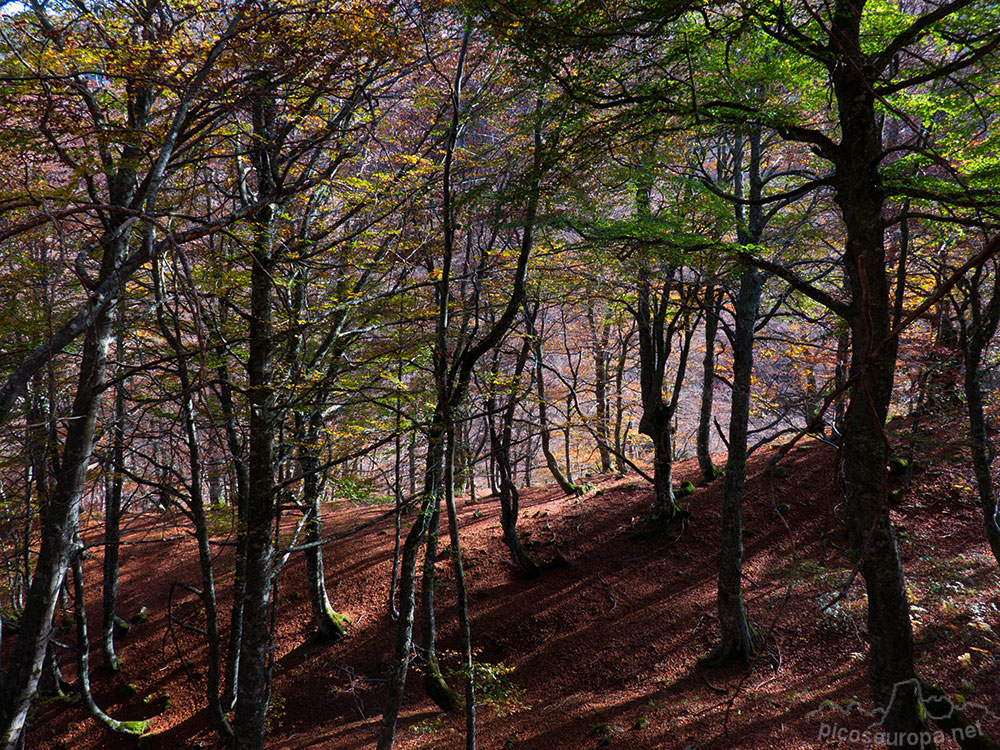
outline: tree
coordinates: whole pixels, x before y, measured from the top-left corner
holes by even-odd
[[[475,748],[475,703],[470,625],[454,492],[454,465],[457,423],[477,362],[501,342],[517,319],[526,295],[526,281],[544,175],[558,153],[558,127],[546,128],[544,96],[531,86],[513,93],[513,106],[530,113],[531,134],[513,132],[514,142],[531,143],[529,158],[509,149],[510,141],[499,138],[499,147],[487,150],[498,159],[504,186],[497,199],[521,191],[515,214],[497,213],[501,200],[478,222],[460,223],[461,211],[474,208],[463,201],[462,186],[474,187],[463,179],[460,146],[473,137],[475,126],[487,127],[470,115],[477,114],[463,93],[482,52],[468,22],[463,20],[461,40],[454,52],[454,65],[448,98],[449,122],[443,147],[441,173],[440,258],[428,261],[435,295],[434,338],[432,353],[434,412],[427,430],[427,453],[423,495],[416,520],[408,532],[401,553],[399,587],[399,616],[389,689],[378,745],[380,750],[391,749],[409,665],[415,602],[415,567],[419,546],[427,539],[422,592],[425,686],[433,699],[444,708],[451,703],[450,691],[433,659],[433,571],[440,503],[444,502],[447,514],[451,557],[455,575],[459,625],[465,675],[466,741],[468,748]],[[514,257],[512,266],[500,291],[472,282],[505,251]],[[492,318],[484,321],[477,311],[487,304],[497,311]],[[452,20],[445,17],[441,23],[456,35]],[[478,90],[481,98],[489,92],[485,86]],[[535,106],[524,106],[529,95]],[[461,254],[462,231],[466,250]]]
[[[840,469],[847,505],[847,525],[854,554],[866,582],[871,653],[869,679],[877,704],[886,710],[882,725],[894,736],[893,747],[909,747],[924,725],[916,696],[893,696],[895,686],[914,678],[912,634],[905,584],[886,498],[887,445],[883,429],[892,392],[897,342],[892,330],[892,299],[885,254],[886,200],[891,191],[886,168],[882,108],[898,115],[901,97],[931,81],[958,73],[990,56],[1000,45],[1000,36],[987,25],[987,15],[964,13],[969,4],[961,0],[931,9],[900,9],[890,24],[874,4],[835,2],[827,12],[813,13],[812,9],[764,4],[744,7],[779,48],[780,52],[802,62],[832,96],[830,115],[836,128],[828,132],[782,113],[764,113],[782,137],[806,145],[831,165],[829,180],[844,229],[845,302],[813,290],[813,297],[847,319],[851,336],[850,381],[854,384],[845,417]],[[927,57],[916,49],[939,33],[947,34],[953,44],[944,55]],[[714,111],[739,111],[743,106],[711,99],[703,105]],[[907,147],[920,149],[916,138]]]

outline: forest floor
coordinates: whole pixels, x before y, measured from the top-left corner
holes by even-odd
[[[748,613],[765,644],[749,669],[703,670],[697,662],[713,648],[717,627],[715,599],[721,480],[699,488],[686,500],[693,518],[654,538],[640,533],[652,496],[642,479],[605,475],[588,479],[595,486],[581,497],[567,497],[548,486],[523,491],[521,529],[536,560],[564,556],[569,564],[527,581],[515,571],[500,537],[497,499],[460,502],[462,541],[466,554],[476,658],[490,675],[478,712],[480,749],[748,748],[878,747],[873,741],[831,740],[843,730],[865,731],[874,721],[865,676],[867,658],[864,584],[859,575],[842,599],[824,610],[851,575],[831,446],[813,440],[802,443],[782,462],[788,477],[763,477],[768,451],[752,456],[747,487],[745,587]],[[1000,608],[997,567],[983,539],[982,520],[964,450],[932,437],[917,446],[923,466],[893,513],[912,603],[916,662],[921,676],[966,701],[967,713],[995,735],[1000,734]],[[333,646],[312,641],[301,554],[291,556],[281,575],[269,747],[284,750],[374,748],[395,624],[386,610],[394,536],[390,519],[330,545],[325,553],[330,600],[354,622],[347,637]],[[204,708],[205,656],[201,635],[178,625],[168,629],[168,613],[196,628],[201,622],[195,594],[175,583],[198,584],[196,549],[177,518],[132,518],[122,557],[121,613],[128,616],[145,606],[148,617],[117,641],[123,668],[114,676],[102,671],[95,652],[93,678],[97,702],[118,719],[152,718],[147,748],[217,748]],[[34,750],[136,747],[136,740],[113,736],[87,719],[83,708],[48,698],[33,709],[28,746]],[[444,715],[422,694],[419,675],[410,675],[397,748],[464,748],[462,714]],[[449,559],[438,562],[441,648],[457,650],[453,578]],[[386,507],[337,502],[328,507],[325,532],[343,531],[385,513]],[[91,599],[99,599],[100,546],[85,566]],[[224,593],[231,581],[230,547],[219,545],[219,590]],[[698,481],[693,460],[677,466],[676,479]],[[85,541],[98,544],[100,519],[92,519]],[[957,422],[934,427],[953,437],[963,431]],[[89,605],[92,634],[98,630],[99,606]],[[455,658],[444,656],[445,670],[456,668]],[[70,627],[56,637],[72,641]]]

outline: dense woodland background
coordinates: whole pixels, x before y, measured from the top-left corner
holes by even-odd
[[[0,446],[2,670],[0,713],[4,749],[72,742],[38,696],[66,695],[101,728],[93,743],[163,730],[170,695],[150,696],[133,720],[109,716],[133,683],[117,679],[164,659],[183,668],[192,724],[163,740],[260,749],[280,735],[289,695],[281,680],[290,639],[309,644],[301,673],[337,658],[365,724],[353,739],[329,737],[327,747],[393,747],[416,700],[458,717],[430,745],[476,747],[478,717],[490,747],[686,747],[705,731],[736,747],[730,717],[787,715],[771,698],[746,705],[744,685],[797,679],[818,667],[800,655],[840,649],[812,619],[849,610],[858,696],[894,748],[941,746],[996,747],[968,701],[997,710],[1000,687],[960,670],[995,666],[1000,533],[993,468],[1000,303],[999,6],[982,1],[670,2],[237,2],[33,0],[0,8]],[[672,580],[686,554],[709,599],[626,624],[640,643],[617,642],[624,670],[647,644],[664,668],[693,669],[715,697],[713,726],[661,725],[655,739],[622,739],[618,724],[597,721],[585,732],[567,708],[564,736],[501,737],[504,720],[476,706],[517,706],[520,673],[483,653],[502,650],[500,632],[535,627],[533,585],[558,586],[578,605],[590,580],[608,617],[640,612],[624,571]],[[950,638],[987,634],[985,643],[955,655],[926,641],[925,600],[960,568],[933,565],[925,548],[952,537],[969,589],[949,589]],[[532,696],[567,688],[601,656],[602,636],[571,660]],[[485,580],[504,580],[506,624],[481,608]],[[823,746],[830,736],[793,743],[780,733],[743,736],[747,746]],[[744,552],[744,503],[750,517],[769,542]],[[160,657],[131,646],[155,618]],[[529,632],[507,660],[548,652]],[[782,640],[779,612],[793,613],[799,646]],[[621,548],[595,547],[609,529],[622,529]],[[681,701],[647,698],[679,722]],[[569,614],[549,634],[570,637],[577,625]],[[745,596],[771,580],[784,597]],[[656,651],[667,634],[679,644],[673,654]],[[627,714],[638,737],[650,717]],[[826,698],[810,687],[795,705]]]

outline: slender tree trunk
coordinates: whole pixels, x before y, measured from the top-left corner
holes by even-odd
[[[407,449],[408,467],[408,481],[409,497],[416,497],[416,469],[417,465],[416,448],[416,430],[411,430]]]
[[[534,466],[535,453],[537,449],[532,436],[530,429],[524,442],[525,447],[524,458],[523,480],[522,487],[527,488],[532,487],[532,474]]]
[[[596,428],[601,473],[608,473],[612,467],[611,451],[609,445],[611,440],[610,429],[610,410],[608,400],[608,372],[609,356],[608,351],[611,327],[609,322],[603,320],[599,328],[596,317],[592,297],[588,294],[586,309],[588,325],[591,339],[591,351],[593,359],[595,384]]]
[[[836,397],[834,409],[834,426],[838,439],[842,436],[847,409],[848,397],[846,386],[849,371],[850,355],[850,336],[846,326],[844,331],[839,334],[837,340],[837,357],[835,371],[835,386],[840,394]]]
[[[635,331],[635,327],[631,327],[621,341],[620,350],[615,369],[615,407],[614,440],[616,463],[616,470],[621,474],[625,474],[628,468],[624,460],[626,449],[626,438],[623,427],[625,410],[624,405],[624,377],[627,361],[630,341]]]
[[[526,320],[533,339],[534,361],[534,373],[537,401],[541,449],[548,469],[562,491],[568,495],[579,494],[579,488],[568,478],[563,474],[551,449],[548,409],[544,380],[544,361],[542,357],[542,346],[534,327],[534,315],[526,313]]]
[[[225,713],[220,694],[222,653],[218,611],[208,527],[204,507],[201,447],[198,431],[192,383],[188,365],[187,353],[183,344],[180,321],[175,310],[171,317],[172,327],[168,324],[159,263],[153,262],[153,284],[156,301],[156,319],[162,334],[176,355],[176,365],[181,394],[181,415],[188,455],[189,493],[187,508],[194,530],[198,550],[199,568],[202,588],[199,594],[205,613],[205,632],[207,648],[206,693],[210,718],[220,737],[226,742],[232,742],[233,732]]]
[[[722,291],[717,294],[714,284],[708,284],[705,295],[706,308],[705,327],[705,352],[702,364],[702,385],[699,418],[696,441],[696,452],[700,470],[704,481],[711,481],[718,477],[718,471],[711,460],[710,441],[713,406],[715,371],[715,343],[718,325],[718,315],[721,309]]]
[[[390,750],[394,744],[396,724],[402,700],[409,663],[415,603],[414,582],[418,547],[427,534],[428,540],[425,552],[422,603],[424,615],[425,670],[429,667],[437,674],[427,671],[424,684],[433,700],[451,699],[452,693],[440,675],[434,652],[435,628],[433,605],[434,561],[443,475],[442,464],[445,454],[444,437],[453,425],[453,413],[449,410],[460,397],[454,399],[449,380],[449,341],[451,265],[453,260],[456,229],[452,189],[453,161],[458,137],[465,61],[472,29],[467,26],[463,34],[451,94],[451,122],[446,143],[442,179],[443,256],[440,277],[435,289],[437,306],[434,347],[432,353],[434,380],[437,402],[428,435],[424,498],[418,517],[407,536],[403,551],[400,578],[400,618],[397,624],[394,672],[390,679],[377,750]],[[435,697],[436,688],[443,688],[444,693]]]
[[[963,347],[965,358],[964,384],[970,429],[970,447],[979,496],[984,518],[985,535],[996,560],[1000,563],[1000,519],[992,469],[994,451],[987,432],[983,401],[980,366],[981,362],[981,349],[970,341],[965,341]]]
[[[496,409],[495,397],[491,393],[488,404],[488,427],[490,435],[492,453],[495,458],[499,476],[499,497],[501,512],[501,525],[504,541],[508,548],[515,564],[529,577],[537,575],[539,571],[538,565],[528,556],[521,543],[517,530],[517,523],[519,511],[519,494],[513,479],[511,456],[511,445],[513,437],[513,423],[517,402],[516,389],[525,368],[531,345],[530,337],[525,337],[514,368],[512,391],[507,397],[507,401],[503,410],[500,414],[500,425],[498,430],[493,415]],[[499,372],[499,361],[494,360],[494,371]]]
[[[529,198],[513,287],[504,311],[495,323],[476,342],[467,341],[452,353],[449,346],[451,264],[453,256],[456,227],[452,191],[452,163],[459,131],[465,58],[472,28],[467,25],[463,34],[452,93],[452,120],[446,147],[443,174],[443,229],[444,251],[440,278],[436,287],[438,307],[433,355],[437,402],[431,433],[435,439],[429,440],[429,453],[437,453],[428,462],[429,469],[434,466],[433,476],[436,481],[454,482],[453,469],[448,469],[446,477],[439,466],[444,457],[442,438],[450,436],[455,424],[454,415],[464,400],[475,364],[485,354],[499,344],[508,331],[524,298],[526,272],[532,246],[532,229],[537,209],[539,191],[537,181]],[[403,551],[400,580],[400,617],[397,627],[394,670],[391,676],[377,750],[391,750],[409,662],[415,601],[414,580],[417,551],[441,498],[441,487],[428,482],[435,491],[426,493],[418,518],[408,535]],[[541,134],[536,127],[534,173],[540,176]],[[470,741],[474,742],[474,713],[470,713]],[[446,502],[454,497],[452,488],[446,491]],[[460,554],[456,528],[454,552]],[[453,462],[453,446],[449,446],[448,460]],[[462,589],[464,582],[460,579],[457,585]]]
[[[416,579],[416,562],[420,547],[429,525],[431,500],[430,495],[425,495],[415,521],[404,541],[400,564],[399,593],[399,615],[392,658],[392,671],[390,675],[386,702],[381,721],[377,750],[392,750],[396,728],[411,658],[412,635],[416,605],[415,587]]]
[[[331,642],[337,641],[346,634],[349,620],[332,607],[326,587],[322,546],[320,542],[322,538],[322,511],[319,487],[320,471],[318,457],[316,453],[322,419],[321,413],[313,412],[308,418],[308,428],[301,424],[299,434],[304,434],[304,444],[299,447],[299,464],[302,472],[303,492],[303,504],[305,508],[305,539],[308,546],[304,551],[306,563],[307,586],[313,617],[314,626],[320,639]],[[299,416],[296,420],[301,423],[307,417]]]
[[[387,605],[389,612],[394,620],[398,619],[399,613],[396,603],[396,594],[399,572],[399,557],[401,541],[402,515],[404,500],[402,490],[402,469],[401,398],[397,395],[396,400],[394,452],[393,479],[393,488],[395,512],[394,517],[394,541],[392,567]],[[402,358],[398,362],[397,378],[402,383]]]
[[[230,616],[229,639],[225,670],[225,680],[222,704],[229,711],[235,704],[239,672],[239,663],[243,629],[243,611],[246,593],[246,569],[248,556],[247,531],[250,480],[247,466],[243,453],[243,444],[238,435],[231,383],[227,366],[223,364],[218,367],[219,393],[228,447],[235,477],[236,532],[235,563],[233,582],[233,600]]]
[[[148,727],[149,721],[121,721],[113,719],[98,706],[91,692],[90,681],[89,651],[90,647],[87,626],[84,597],[84,587],[81,557],[82,553],[82,545],[80,545],[71,565],[74,590],[74,610],[76,629],[77,678],[80,696],[90,717],[111,731],[134,736],[140,736]]]
[[[460,639],[463,653],[463,670],[466,676],[465,685],[466,738],[466,750],[476,750],[476,723],[475,676],[472,656],[471,629],[469,617],[468,598],[458,525],[454,488],[454,443],[455,434],[453,426],[446,436],[446,448],[444,456],[444,492],[448,518],[451,553],[455,577]]]
[[[717,600],[720,634],[719,644],[706,661],[719,666],[737,659],[748,660],[754,648],[746,615],[742,591],[742,572],[743,550],[742,515],[747,453],[747,438],[750,406],[754,335],[763,280],[762,273],[747,267],[742,273],[735,308],[735,333],[733,343],[733,385],[729,429],[729,451],[723,483],[723,490]]]
[[[119,379],[115,386],[114,423],[112,427],[111,473],[107,488],[105,507],[104,540],[104,554],[102,566],[102,650],[105,668],[115,672],[119,666],[119,659],[115,652],[114,643],[115,627],[119,620],[116,610],[119,580],[119,555],[121,536],[121,521],[124,467],[124,440],[125,394],[124,383]],[[120,363],[123,356],[123,308],[119,304],[116,331],[116,355]],[[119,365],[118,372],[120,379],[123,368]]]

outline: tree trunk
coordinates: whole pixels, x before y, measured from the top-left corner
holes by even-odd
[[[334,642],[346,635],[349,619],[336,611],[331,605],[325,581],[322,540],[322,512],[319,488],[320,470],[317,449],[322,418],[321,412],[313,412],[309,417],[308,428],[297,430],[304,435],[304,444],[300,446],[299,463],[302,472],[303,490],[303,504],[305,508],[305,540],[308,545],[304,552],[306,564],[307,586],[316,634],[324,641]],[[306,418],[300,415],[296,420],[301,423]]]
[[[412,637],[416,599],[415,595],[416,563],[420,546],[429,526],[431,499],[430,495],[425,495],[415,521],[406,537],[401,554],[399,586],[399,612],[388,687],[388,692],[380,726],[377,750],[391,750],[394,743],[397,722],[402,702],[411,656]]]
[[[427,493],[431,498],[430,517],[425,545],[421,591],[422,637],[421,670],[423,674],[425,693],[444,711],[452,711],[457,703],[457,696],[444,679],[437,657],[436,646],[436,620],[435,603],[436,561],[440,528],[440,508],[443,478],[441,474],[444,454],[443,436],[432,425],[428,448]],[[435,425],[439,423],[436,417]]]
[[[715,371],[715,343],[718,325],[718,316],[721,310],[722,291],[717,292],[714,284],[709,284],[705,292],[706,312],[704,332],[705,332],[705,352],[702,364],[702,383],[699,418],[696,441],[696,452],[700,471],[704,481],[712,481],[718,477],[718,469],[713,465],[710,449],[710,441],[713,406]]]
[[[112,427],[111,474],[107,487],[105,506],[104,541],[104,554],[102,566],[102,650],[105,668],[115,672],[119,666],[119,659],[115,652],[114,643],[115,626],[120,619],[116,612],[119,578],[120,527],[122,506],[124,459],[124,440],[125,394],[124,383],[119,379],[115,386],[114,422]],[[120,379],[123,369],[120,364],[123,357],[123,310],[119,304],[116,331],[116,355],[119,362],[118,373]]]
[[[672,470],[673,462],[671,425],[665,414],[665,410],[659,410],[640,428],[640,432],[650,437],[653,443],[654,493],[653,520],[660,524],[668,525],[680,509],[673,491]]]
[[[621,474],[625,474],[628,467],[624,460],[626,452],[627,437],[624,430],[624,379],[630,340],[635,331],[635,327],[631,327],[620,342],[620,351],[615,370],[615,407],[614,440],[616,463],[616,470]]]
[[[993,450],[987,431],[983,403],[980,366],[981,362],[981,349],[970,341],[964,341],[962,346],[965,357],[965,367],[964,382],[970,429],[970,447],[980,503],[983,511],[985,535],[995,558],[1000,565],[1000,519],[998,519],[998,506],[992,471]]]
[[[503,533],[503,539],[509,550],[515,564],[529,577],[537,575],[539,571],[538,565],[528,556],[521,543],[517,530],[517,523],[519,511],[519,494],[512,475],[511,446],[513,435],[513,421],[517,404],[516,389],[525,368],[531,345],[530,337],[525,337],[514,368],[512,391],[508,396],[504,409],[500,414],[500,426],[498,430],[493,415],[496,410],[496,400],[492,393],[489,398],[487,419],[490,436],[492,453],[496,460],[499,478],[499,499],[501,511],[501,526]],[[494,360],[494,371],[499,372],[499,362]]]
[[[472,655],[471,628],[469,619],[468,596],[465,578],[458,524],[454,488],[454,445],[455,433],[453,425],[447,434],[447,441],[444,456],[444,493],[449,525],[449,534],[455,579],[458,610],[459,630],[465,677],[466,750],[476,750],[476,726],[475,675]]]
[[[763,280],[762,273],[747,267],[742,273],[735,308],[735,333],[733,343],[733,383],[729,429],[729,451],[723,484],[717,603],[720,633],[719,644],[706,661],[715,667],[740,659],[746,662],[752,654],[753,644],[745,610],[742,589],[743,536],[742,527],[742,511],[747,454],[747,438],[751,396],[754,335]]]
[[[542,356],[542,345],[534,326],[534,315],[526,312],[526,321],[530,333],[533,338],[534,362],[534,375],[537,399],[539,428],[541,448],[549,471],[559,487],[566,495],[574,495],[579,494],[579,488],[563,474],[551,449],[550,435],[544,379],[544,362]]]
[[[229,639],[226,661],[224,690],[221,703],[227,710],[232,708],[235,704],[239,674],[239,663],[243,629],[243,611],[246,593],[246,568],[248,556],[247,537],[247,514],[249,506],[249,491],[250,479],[247,465],[243,455],[243,445],[236,431],[236,418],[228,369],[225,364],[221,364],[217,370],[219,382],[219,393],[228,447],[235,477],[236,490],[235,494],[236,528],[235,567],[233,577],[233,600],[230,616]]]
[[[76,640],[77,676],[80,697],[90,717],[111,731],[134,736],[140,736],[149,725],[149,721],[118,721],[106,714],[97,704],[91,692],[89,674],[89,650],[90,646],[87,627],[84,597],[84,587],[81,557],[82,553],[82,543],[73,558],[72,566],[72,574],[74,589],[74,614],[76,626]]]
[[[156,302],[156,317],[161,333],[176,355],[176,366],[181,396],[181,415],[188,455],[189,489],[188,514],[194,528],[202,587],[200,596],[205,612],[205,632],[207,648],[207,677],[206,694],[210,718],[220,737],[226,742],[232,742],[233,732],[225,713],[220,695],[221,677],[221,638],[211,550],[204,506],[201,443],[198,432],[192,384],[188,366],[187,353],[184,346],[178,313],[174,309],[169,326],[166,316],[167,306],[162,284],[159,262],[153,261],[153,285]]]
[[[234,721],[234,750],[260,750],[264,744],[266,714],[270,697],[271,675],[271,639],[270,616],[274,555],[273,542],[275,510],[274,439],[277,423],[272,379],[274,345],[272,315],[272,262],[269,231],[272,217],[268,208],[258,219],[252,263],[248,379],[250,413],[248,506],[246,529],[247,545],[245,593]]]
[[[601,473],[611,472],[612,466],[611,451],[609,445],[611,440],[610,429],[610,410],[608,400],[608,372],[609,356],[608,351],[611,327],[610,322],[604,321],[598,326],[592,298],[588,292],[586,310],[591,342],[591,348],[594,367],[596,415],[597,419],[596,430]]]
[[[846,232],[846,243],[843,261],[850,289],[851,376],[857,379],[846,411],[840,467],[846,499],[846,522],[854,556],[860,561],[868,595],[868,627],[871,645],[868,676],[877,705],[886,711],[882,725],[899,739],[892,747],[920,747],[909,740],[926,729],[915,692],[902,688],[915,678],[913,663],[913,637],[906,589],[887,502],[886,477],[887,446],[883,429],[892,392],[896,353],[895,342],[884,345],[891,328],[890,290],[885,265],[883,206],[884,198],[878,166],[883,154],[880,127],[870,83],[866,80],[859,44],[859,14],[843,0],[838,0],[832,37],[843,40],[844,54],[861,64],[844,64],[830,69],[843,137],[835,156],[834,197],[841,210]],[[881,346],[877,358],[868,359]]]
[[[635,314],[639,336],[640,374],[642,412],[638,432],[649,437],[653,445],[653,459],[654,499],[652,520],[657,526],[667,527],[681,510],[674,495],[672,483],[673,448],[672,422],[684,377],[691,335],[688,330],[679,358],[670,400],[665,400],[663,393],[666,365],[671,353],[674,337],[679,329],[680,310],[668,321],[669,285],[673,270],[667,272],[663,288],[658,296],[652,289],[649,268],[642,264],[639,271],[638,301]]]

